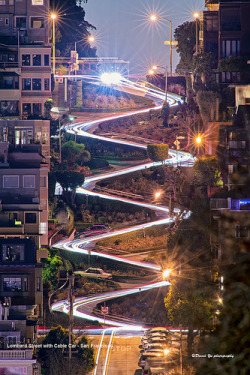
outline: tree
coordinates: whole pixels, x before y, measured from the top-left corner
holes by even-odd
[[[72,171],[65,171],[61,172],[59,171],[57,172],[56,173],[56,179],[57,181],[61,186],[63,190],[63,194],[67,203],[71,205],[74,204],[75,199],[76,195],[76,189],[84,184],[84,175],[78,172]]]
[[[219,308],[218,323],[212,336],[205,340],[203,344],[199,347],[200,352],[210,353],[211,357],[205,361],[201,367],[197,371],[197,375],[202,374],[207,375],[248,374],[250,369],[249,364],[250,323],[250,284],[249,280],[250,266],[250,257],[247,251],[247,242],[241,248],[241,255],[236,264],[229,266],[224,274],[224,287],[223,302]],[[234,246],[234,241],[232,241],[230,246]]]
[[[94,368],[94,351],[85,335],[77,344],[74,335],[71,336],[72,352],[72,357],[69,370],[69,345],[69,335],[68,331],[59,326],[56,328],[52,328],[43,341],[42,346],[38,353],[38,359],[42,362],[44,371],[46,375],[68,375],[70,373],[77,375],[82,375],[86,374]]]
[[[183,102],[185,103],[179,105],[179,110],[176,115],[176,118],[171,120],[171,123],[176,123],[187,132],[187,142],[186,149],[189,149],[190,145],[191,138],[191,134],[192,130],[194,130],[198,123],[199,119],[199,110],[193,99],[191,98],[188,102],[188,103]]]
[[[148,156],[152,161],[157,162],[162,162],[162,163],[166,160],[168,156],[168,152],[169,148],[167,144],[149,144],[151,145],[147,145],[147,152]]]
[[[65,143],[64,143],[61,150],[62,158],[67,165],[67,170],[72,171],[76,170],[76,164],[78,161],[82,167],[82,162],[86,162],[89,161],[91,157],[89,152],[85,149],[85,145],[83,144],[77,144],[77,143],[73,141],[69,141]]]
[[[165,165],[164,168],[164,172],[165,182],[169,185],[171,185],[173,193],[173,197],[175,202],[177,201],[177,188],[183,186],[185,180],[185,176],[184,175],[179,168],[175,167],[171,165]]]
[[[186,22],[176,28],[174,34],[175,40],[177,40],[178,44],[177,52],[180,54],[180,61],[178,65],[177,66],[178,69],[192,69],[193,65],[193,61],[194,47],[196,43],[196,27],[195,22]]]
[[[168,127],[168,120],[170,112],[170,107],[167,101],[165,100],[162,106],[161,111],[161,116],[163,121],[163,125],[164,127]]]
[[[219,164],[217,158],[213,156],[204,156],[199,158],[198,158],[194,164],[193,168],[194,170],[194,174],[197,184],[201,186],[207,186],[209,194],[210,196],[210,189],[211,187],[222,186],[223,183],[221,179],[221,173],[219,168]]]
[[[45,264],[43,268],[43,281],[44,283],[48,283],[51,285],[52,289],[56,289],[56,288],[58,284],[59,274],[59,270],[63,263],[60,257],[57,255],[55,250],[50,250],[48,256],[44,261]]]
[[[60,42],[57,42],[57,46],[62,56],[70,55],[70,50],[74,49],[74,42],[82,40],[83,42],[78,44],[78,53],[83,57],[96,57],[96,49],[91,47],[88,41],[88,36],[90,35],[90,31],[96,28],[85,20],[85,10],[82,8],[81,3],[83,1],[71,0],[52,0],[50,5],[53,12],[58,13],[58,20],[56,26],[58,29],[57,34],[61,36]],[[88,1],[84,1],[85,3]]]
[[[198,75],[202,75],[202,80],[205,84],[207,78],[209,78],[211,74],[212,70],[215,66],[215,58],[213,53],[205,53],[203,52],[193,56],[193,72]]]
[[[215,115],[218,109],[219,109],[219,104],[221,99],[219,93],[215,91],[206,91],[201,90],[197,92],[196,98],[197,102],[204,125],[208,124],[207,123],[207,122],[214,121],[216,116]]]
[[[179,286],[175,286],[171,285],[167,296],[164,301],[167,312],[169,321],[176,327],[180,326],[184,327],[188,327],[188,353],[191,357],[192,351],[192,346],[195,335],[193,330],[208,326],[212,326],[212,320],[214,308],[213,304],[209,301],[208,296],[203,293],[192,288],[191,292],[187,290],[182,290],[179,282]]]

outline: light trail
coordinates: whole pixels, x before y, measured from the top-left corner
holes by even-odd
[[[172,222],[174,218],[169,217],[169,209],[164,206],[160,206],[105,194],[93,191],[96,182],[111,177],[149,168],[163,164],[150,162],[112,172],[105,173],[101,175],[95,176],[87,177],[82,187],[77,189],[77,193],[92,196],[97,196],[101,198],[119,201],[151,209],[155,211],[158,219],[152,222],[142,224],[95,236],[70,241],[66,240],[61,241],[54,245],[54,247],[84,254],[106,258],[115,261],[146,268],[161,272],[161,267],[155,264],[128,259],[110,254],[91,250],[94,244],[101,239],[106,238],[147,228],[155,225],[168,224]],[[99,323],[112,326],[124,330],[141,331],[144,327],[109,319],[104,319],[79,310],[89,305],[95,305],[101,302],[119,297],[157,288],[171,285],[166,281],[162,281],[128,289],[105,293],[95,296],[77,298],[73,305],[73,315],[79,317],[93,321],[98,320]],[[102,119],[80,123],[75,123],[64,128],[70,133],[91,138],[120,144],[133,146],[139,148],[146,149],[147,145],[120,139],[114,139],[90,133],[91,129],[99,123],[129,116],[141,113],[145,113],[153,109],[159,109],[161,106],[133,111]],[[170,158],[165,161],[166,164],[177,165],[189,165],[194,163],[195,159],[191,154],[180,151],[169,150]],[[124,79],[122,85],[128,87],[136,88],[153,98],[163,101],[165,100],[165,94],[156,90],[145,88],[128,80]],[[52,306],[52,310],[65,312],[67,315],[69,312],[69,303],[65,300],[56,302]],[[171,106],[176,105],[182,100],[177,96],[172,94],[168,94],[167,100]],[[84,76],[77,76],[83,79],[94,79],[94,77]],[[184,218],[188,218],[191,212],[185,212]],[[174,212],[177,216],[181,211],[175,208]],[[97,362],[99,357],[98,353]]]

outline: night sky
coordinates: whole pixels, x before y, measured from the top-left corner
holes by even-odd
[[[96,37],[97,55],[100,57],[118,57],[122,59],[130,61],[130,72],[145,75],[152,64],[163,65],[169,67],[169,46],[164,46],[164,40],[169,40],[170,29],[169,28],[169,22],[162,20],[158,20],[158,24],[150,22],[148,14],[155,13],[172,21],[173,34],[176,27],[184,22],[193,20],[192,15],[195,11],[200,11],[204,10],[205,0],[178,0],[174,1],[164,0],[88,0],[88,3],[82,5],[86,12],[86,20],[98,29],[93,33]],[[173,67],[178,63],[179,58],[177,53],[173,50]]]

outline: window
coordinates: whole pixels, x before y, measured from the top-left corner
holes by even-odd
[[[222,44],[221,49],[222,58],[228,57],[233,56],[231,57],[236,57],[240,55],[240,40],[222,40]]]
[[[229,7],[231,8],[221,10],[221,31],[240,31],[241,29],[241,25],[240,8],[238,7],[233,8]]]
[[[0,0],[0,5],[6,5],[6,0]]]
[[[215,15],[211,15],[207,14],[206,17],[206,30],[209,31],[218,31],[218,18],[217,14]]]
[[[41,90],[41,79],[32,79],[32,90],[39,91],[37,90]]]
[[[44,18],[42,17],[31,17],[31,28],[39,29],[40,28],[44,28]]]
[[[11,244],[9,245],[3,244],[2,247],[2,261],[5,262],[11,262],[24,261],[24,245]]]
[[[3,176],[3,188],[19,188],[19,176],[17,175],[10,175],[6,176]]]
[[[26,29],[26,17],[16,17],[16,28],[21,29],[19,28]]]
[[[22,89],[25,90],[31,90],[31,79],[29,78],[25,78],[23,79],[22,80]]]
[[[30,66],[30,55],[28,54],[22,54],[22,66]]]
[[[19,102],[17,101],[1,101],[0,104],[0,108],[3,115],[14,116],[19,115]]]
[[[40,103],[33,103],[33,115],[38,115],[39,117],[42,113],[42,104]]]
[[[3,291],[8,292],[17,292],[21,291],[21,277],[4,277],[3,282]]]
[[[31,105],[30,103],[27,103],[23,104],[23,115],[28,116],[32,115],[31,114]]]
[[[47,78],[45,78],[44,81],[44,90],[49,91],[50,89],[50,80]]]
[[[31,213],[27,212],[29,213],[25,213],[25,223],[28,224],[36,224],[36,213]]]
[[[39,54],[33,54],[33,66],[41,66],[41,55]]]
[[[248,238],[248,234],[249,228],[248,226],[244,226],[236,225],[235,229],[236,229],[235,233],[235,237],[238,238]]]
[[[44,5],[44,0],[32,0],[32,5]]]
[[[44,56],[44,66],[49,66],[49,56],[50,55],[46,54]]]
[[[39,230],[39,234],[46,234],[48,231],[48,223],[46,222],[42,223],[40,223],[39,228],[40,226]]]
[[[23,187],[26,188],[35,188],[35,176],[33,175],[26,175],[24,176],[23,177]]]

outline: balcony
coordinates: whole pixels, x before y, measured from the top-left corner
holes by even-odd
[[[28,349],[24,350],[20,349],[21,350],[0,350],[0,361],[3,360],[12,360],[23,359],[21,360],[28,359],[32,359],[32,349]],[[21,346],[21,345],[22,344],[18,345]]]

